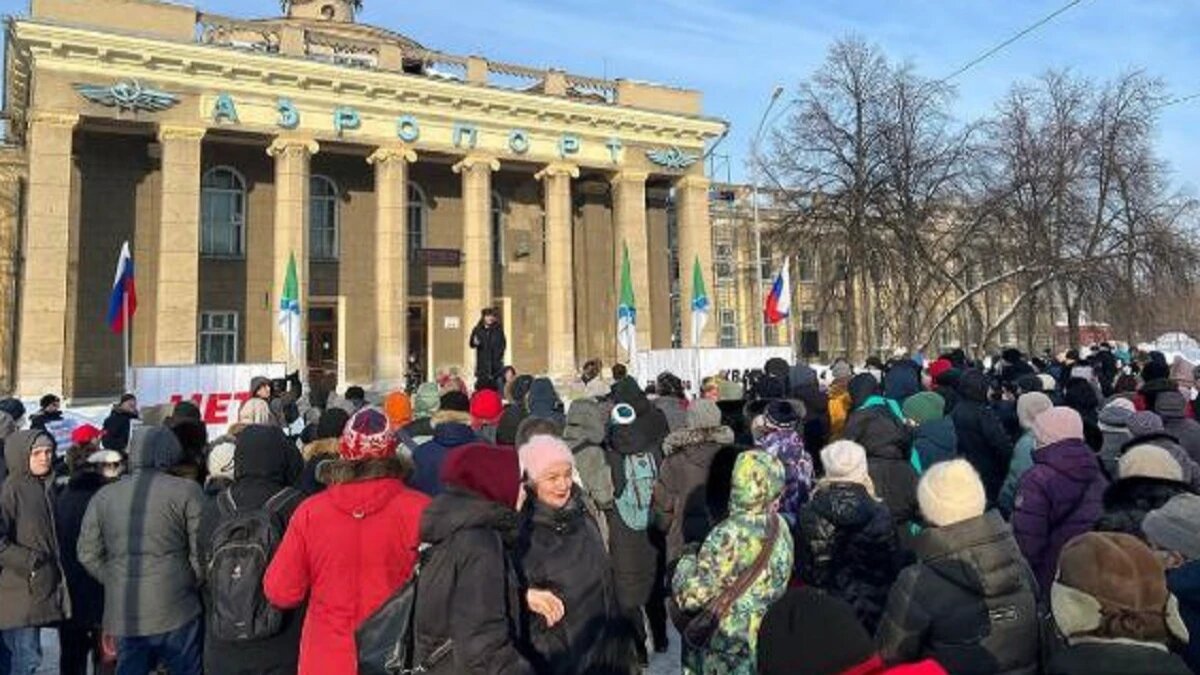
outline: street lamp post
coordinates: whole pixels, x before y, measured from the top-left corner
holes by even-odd
[[[752,191],[753,226],[755,242],[755,286],[758,290],[757,301],[761,302],[765,296],[762,275],[762,251],[761,230],[759,220],[759,167],[760,161],[758,149],[762,134],[768,117],[775,104],[784,92],[783,86],[776,85],[761,118],[751,143],[751,159],[754,169]],[[766,320],[765,315],[760,315],[759,326],[759,340],[760,346],[765,346],[766,330]]]

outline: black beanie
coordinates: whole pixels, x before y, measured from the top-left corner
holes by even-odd
[[[876,655],[872,638],[858,620],[854,610],[848,603],[811,587],[790,590],[767,611],[758,633],[757,658],[758,672],[762,675],[793,675],[797,673],[809,675],[836,675],[870,660]]]
[[[1151,360],[1143,367],[1141,374],[1143,382],[1148,382],[1158,380],[1165,380],[1169,378],[1170,374],[1170,368],[1163,362]]]
[[[470,408],[470,400],[464,393],[457,391],[451,391],[441,395],[439,410],[444,411],[454,411],[468,413]]]

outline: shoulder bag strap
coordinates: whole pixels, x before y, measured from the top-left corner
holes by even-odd
[[[227,516],[232,516],[236,514],[238,510],[238,507],[232,495],[231,488],[225,488],[220,494],[218,498],[218,504],[224,506]]]
[[[278,492],[271,496],[263,506],[268,512],[277,513],[281,511],[284,505],[285,505],[302,494],[298,491],[290,487],[284,487]]]
[[[739,598],[751,587],[766,567],[776,544],[779,532],[779,515],[771,512],[767,527],[766,538],[762,547],[753,564],[738,576],[733,584],[716,597],[711,604],[711,610],[719,621],[727,615],[733,604]]]

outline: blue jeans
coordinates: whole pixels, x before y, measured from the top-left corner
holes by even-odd
[[[40,629],[33,627],[0,630],[0,635],[8,653],[9,661],[9,668],[7,672],[13,675],[34,675],[41,665],[42,655],[40,640]]]
[[[116,675],[149,675],[160,661],[167,666],[170,675],[201,675],[202,663],[202,615],[172,632],[147,636],[120,638],[118,642],[118,660]]]

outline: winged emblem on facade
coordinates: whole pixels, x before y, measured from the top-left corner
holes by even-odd
[[[170,108],[179,103],[179,96],[144,86],[138,80],[123,80],[109,86],[86,84],[75,84],[74,87],[79,94],[89,101],[108,107],[115,107],[120,111],[136,111],[159,112]]]
[[[658,148],[646,150],[646,156],[653,163],[660,166],[671,169],[685,169],[695,163],[700,157],[696,154],[688,153],[684,152],[677,147],[672,146],[668,148]]]

